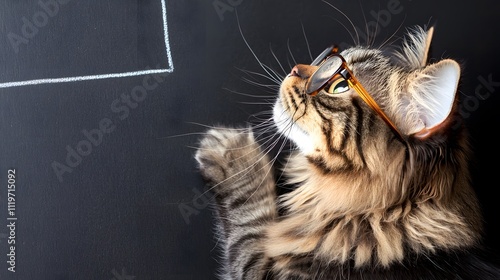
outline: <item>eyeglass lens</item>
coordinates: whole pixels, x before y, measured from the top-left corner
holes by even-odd
[[[336,74],[340,71],[343,61],[339,56],[331,56],[324,61],[320,66],[312,75],[307,83],[306,92],[310,94],[318,90],[322,87]]]
[[[335,51],[336,47],[332,46],[327,48],[317,57],[314,60],[310,65],[313,66],[317,66],[329,55],[333,52]]]

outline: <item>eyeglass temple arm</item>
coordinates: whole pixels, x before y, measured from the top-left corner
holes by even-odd
[[[348,83],[351,88],[355,89],[362,99],[373,109],[377,112],[390,128],[396,133],[400,140],[404,142],[404,138],[395,125],[388,117],[378,105],[375,101],[368,93],[352,74],[348,68],[344,66],[344,68],[340,73]]]

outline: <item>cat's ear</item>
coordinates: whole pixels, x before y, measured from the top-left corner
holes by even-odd
[[[426,34],[425,39],[423,43],[422,50],[422,56],[420,60],[420,65],[421,67],[425,67],[426,66],[429,59],[429,55],[430,49],[431,44],[434,31],[434,27],[430,27],[427,31]]]
[[[447,125],[451,123],[451,113],[454,106],[459,82],[461,69],[459,64],[455,61],[450,59],[445,59],[437,63],[429,65],[417,72],[416,76],[411,82],[408,88],[408,92],[410,96],[411,111],[416,114],[417,120],[409,133],[419,138],[427,138]]]
[[[425,67],[428,64],[430,48],[434,31],[434,27],[431,27],[425,31],[421,26],[417,26],[409,31],[403,42],[402,46],[401,51],[396,53],[396,57],[402,65],[411,69],[417,69]]]

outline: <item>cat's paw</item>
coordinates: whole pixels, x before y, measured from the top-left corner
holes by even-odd
[[[202,139],[195,156],[198,163],[200,172],[206,181],[211,185],[215,187],[214,189],[229,188],[236,182],[242,178],[254,176],[256,166],[260,165],[259,162],[263,157],[260,148],[256,142],[253,135],[249,129],[216,128],[218,129],[210,129]]]

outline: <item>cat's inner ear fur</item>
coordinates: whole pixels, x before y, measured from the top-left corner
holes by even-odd
[[[458,63],[450,59],[445,59],[437,63],[429,65],[422,69],[414,72],[411,78],[407,89],[408,101],[407,116],[412,119],[407,120],[410,125],[408,133],[421,138],[426,138],[444,126],[452,111],[455,102],[456,94],[459,82],[461,69]]]
[[[421,138],[427,138],[446,126],[446,122],[452,111],[455,101],[461,70],[459,64],[453,60],[449,59],[445,59],[433,64],[428,64],[429,58],[429,54],[434,28],[430,27],[427,31],[418,26],[409,31],[403,42],[401,50],[395,54],[400,65],[406,70],[407,75],[407,82],[404,90],[405,94],[401,101],[405,109],[403,122],[405,126],[405,134]]]

